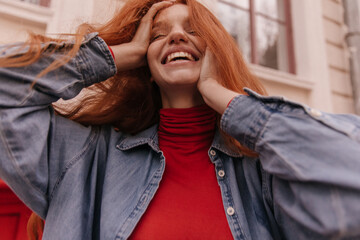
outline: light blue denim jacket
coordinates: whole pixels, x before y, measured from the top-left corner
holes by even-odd
[[[106,44],[95,34],[90,34],[75,58],[64,66],[37,80],[35,88],[29,88],[36,76],[56,55],[47,56],[28,67],[0,69],[0,176],[30,208],[46,220],[44,239],[110,239],[125,239],[129,237],[157,190],[165,167],[165,159],[158,145],[156,125],[134,136],[116,132],[111,126],[85,127],[55,114],[50,104],[60,98],[69,99],[77,95],[83,88],[104,80],[116,73],[116,67]],[[259,158],[251,158],[234,153],[225,144],[220,134],[216,134],[209,152],[209,157],[215,167],[215,172],[221,190],[224,208],[230,228],[235,239],[360,239],[360,119],[355,116],[326,114],[278,97],[263,97],[247,89],[249,96],[239,96],[234,99],[221,118],[221,128],[244,145],[259,153]],[[10,47],[5,54],[9,54],[15,49]],[[190,236],[178,236],[182,239]]]

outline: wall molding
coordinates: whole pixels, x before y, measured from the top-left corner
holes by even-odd
[[[0,0],[0,16],[4,18],[20,20],[21,21],[25,21],[37,26],[46,26],[51,20],[54,13],[51,8],[41,6],[29,3],[20,1],[6,0]]]
[[[314,87],[314,83],[311,81],[309,81],[305,78],[301,78],[300,76],[293,74],[288,73],[273,69],[264,67],[259,65],[251,64],[250,63],[249,67],[252,73],[260,79],[267,82],[280,84],[286,86],[308,91],[312,91]]]

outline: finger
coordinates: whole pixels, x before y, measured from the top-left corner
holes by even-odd
[[[138,29],[133,39],[133,40],[138,41],[143,41],[148,42],[150,37],[150,33],[154,18],[159,11],[174,4],[175,0],[164,1],[157,3],[153,4],[145,15],[142,19]]]
[[[159,11],[174,4],[175,2],[175,0],[167,0],[157,3],[153,4],[145,15],[142,19],[144,21],[151,21],[151,23],[153,19],[158,12]]]

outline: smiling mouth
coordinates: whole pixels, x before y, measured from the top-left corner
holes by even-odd
[[[168,55],[162,62],[162,64],[166,64],[172,62],[178,61],[180,60],[193,61],[197,61],[200,59],[187,52],[182,52],[182,51],[180,52],[175,52]]]

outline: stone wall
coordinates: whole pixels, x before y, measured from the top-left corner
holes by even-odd
[[[354,113],[354,105],[352,97],[352,88],[350,78],[349,67],[348,51],[345,40],[346,27],[344,23],[344,18],[343,16],[344,12],[341,0],[322,0],[323,10],[323,15],[325,38],[327,53],[328,64],[332,95],[333,112],[338,113]]]

